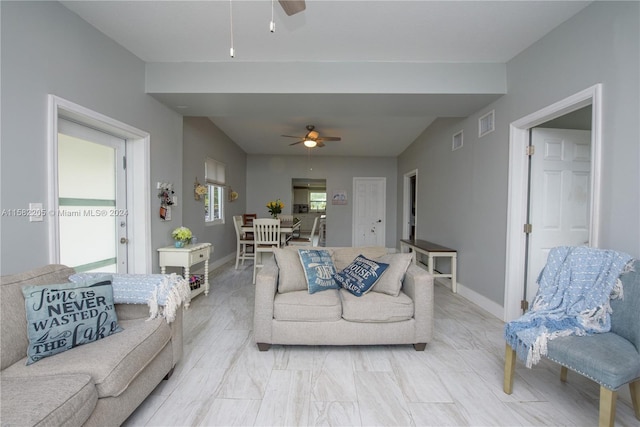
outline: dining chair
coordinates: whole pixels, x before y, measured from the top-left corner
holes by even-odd
[[[242,216],[243,224],[244,226],[248,226],[252,227],[253,225],[253,220],[257,218],[257,214],[243,214]],[[249,239],[253,239],[254,237],[252,232],[247,232],[246,234],[245,232],[245,237]]]
[[[292,223],[293,221],[294,216],[289,214],[279,214],[277,218],[281,220],[281,222],[289,223]]]
[[[312,228],[311,233],[308,237],[302,237],[292,238],[288,240],[288,245],[301,246],[314,246],[314,237],[316,228],[318,223],[319,217],[315,217]]]
[[[279,214],[278,217],[281,223],[281,227],[284,227],[292,225],[294,220],[294,216],[290,214]],[[281,246],[283,246],[287,244],[289,240],[293,237],[293,233],[281,233]]]
[[[280,219],[261,219],[263,218],[253,220],[254,240],[255,244],[254,249],[254,262],[253,283],[256,284],[256,279],[257,269],[263,267],[263,254],[267,252],[273,252],[273,248],[280,246]]]
[[[249,252],[248,249],[249,247],[254,248],[255,243],[253,238],[246,237],[248,233],[244,233],[241,228],[243,223],[243,217],[240,215],[233,216],[233,217],[237,240],[236,260],[235,269],[239,269],[238,268],[239,261],[242,261],[240,265],[244,265],[244,261],[248,259],[255,259],[255,249],[253,252]]]

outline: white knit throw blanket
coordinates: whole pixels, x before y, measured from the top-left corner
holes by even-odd
[[[90,279],[111,277],[114,299],[114,303],[123,304],[148,304],[150,312],[149,320],[161,316],[169,323],[174,321],[178,309],[182,303],[189,303],[191,298],[190,288],[187,281],[174,273],[169,275],[157,274],[122,274],[100,273],[77,273],[68,278],[73,282],[82,282]]]

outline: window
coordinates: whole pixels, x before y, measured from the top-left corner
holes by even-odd
[[[205,212],[205,222],[211,224],[224,224],[224,191],[226,178],[225,176],[226,168],[224,164],[213,159],[207,158],[205,164],[205,179],[208,191],[204,198]]]
[[[310,212],[324,212],[326,209],[326,198],[327,200],[326,192],[316,192],[312,191],[309,193],[310,207]]]

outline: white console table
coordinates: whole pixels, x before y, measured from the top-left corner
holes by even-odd
[[[446,277],[451,279],[452,292],[457,294],[457,251],[425,240],[416,240],[400,239],[401,252],[406,252],[413,251],[413,260],[417,266],[419,262],[416,252],[426,255],[428,259],[427,264],[428,272],[435,277]],[[435,262],[437,257],[449,257],[451,262],[450,273],[441,273],[435,269]]]
[[[190,270],[193,265],[204,262],[204,283],[197,289],[191,291],[192,298],[203,292],[207,296],[209,292],[209,287],[208,274],[209,270],[208,263],[210,255],[213,250],[211,243],[200,243],[196,244],[189,244],[179,249],[174,246],[163,247],[158,249],[159,255],[159,263],[162,274],[166,274],[166,267],[183,267],[185,280],[189,281],[190,275]]]

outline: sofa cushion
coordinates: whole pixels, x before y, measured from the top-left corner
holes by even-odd
[[[78,426],[84,424],[95,408],[98,398],[97,392],[91,376],[80,374],[76,375],[50,375],[35,377],[17,377],[13,378],[2,376],[2,388],[1,401],[3,426],[33,426],[37,425],[46,426]]]
[[[123,331],[100,340],[45,358],[34,364],[26,366],[25,359],[14,364],[4,370],[3,374],[13,377],[48,375],[54,372],[61,374],[87,374],[92,377],[97,389],[100,398],[120,395],[137,376],[167,344],[171,338],[171,330],[165,319],[161,318],[154,319],[141,319],[120,321]]]
[[[306,280],[304,270],[300,261],[299,255],[296,247],[286,247],[284,248],[273,248],[274,256],[279,269],[278,286],[278,292],[282,293],[307,290]]]
[[[350,264],[341,271],[334,275],[334,280],[343,288],[357,296],[361,296],[367,293],[373,287],[376,282],[383,274],[389,265],[385,263],[377,262],[360,255],[355,258]]]
[[[325,250],[311,249],[298,249],[299,257],[305,276],[306,283],[310,294],[330,289],[339,289],[340,286],[333,280],[333,276],[336,271],[330,252]]]
[[[29,345],[27,349],[27,364],[31,364],[44,358],[84,344],[99,340],[122,330],[118,323],[117,315],[114,306],[111,276],[99,279],[91,279],[85,282],[24,286],[22,290],[25,300]]]
[[[341,301],[337,289],[331,289],[326,291],[313,294],[309,294],[306,290],[276,294],[274,302],[274,319],[281,321],[327,322],[341,320],[342,308]]]
[[[413,254],[409,253],[395,253],[391,254],[387,254],[374,260],[389,264],[389,266],[380,279],[376,282],[371,291],[378,292],[394,296],[398,296],[407,270],[412,261]]]
[[[410,297],[402,292],[396,297],[388,295],[382,293],[370,292],[358,298],[344,289],[339,290],[342,303],[342,317],[347,321],[368,323],[383,322],[395,322],[408,320],[414,317],[414,304]]]
[[[347,247],[333,248],[333,254],[334,264],[337,271],[341,271],[355,259],[359,254],[371,259],[378,258],[388,253],[385,247],[377,246],[373,246],[371,247]]]

